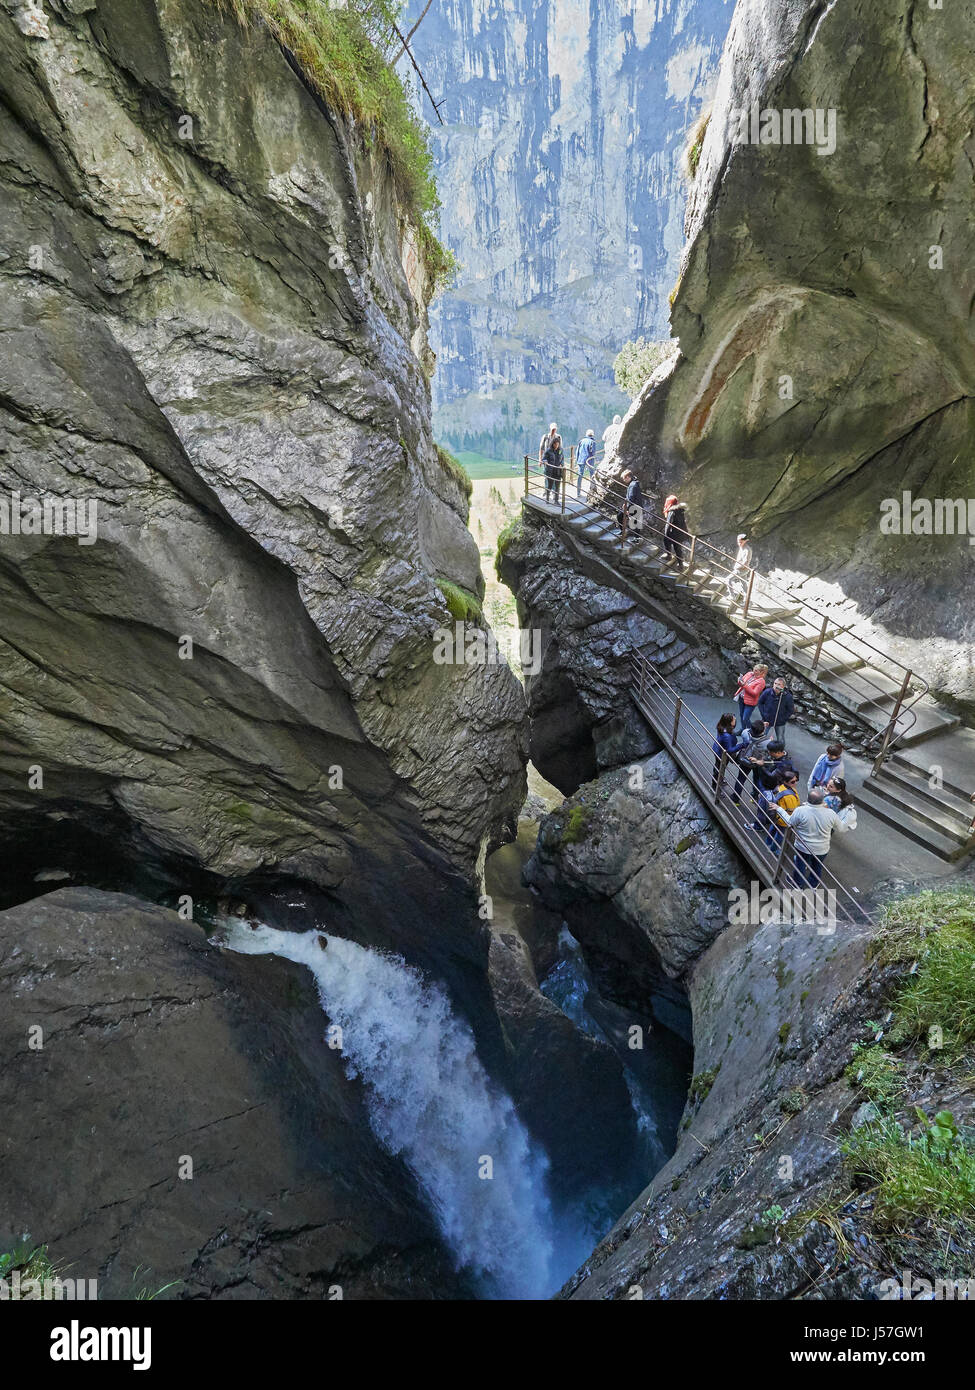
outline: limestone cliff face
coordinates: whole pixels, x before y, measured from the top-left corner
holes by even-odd
[[[815,577],[800,592],[834,605],[836,616],[859,623],[946,694],[973,706],[973,555],[968,536],[882,533],[880,504],[888,498],[966,499],[973,493],[975,230],[971,210],[975,149],[971,114],[975,91],[975,28],[970,4],[940,9],[899,0],[862,5],[795,0],[771,7],[759,0],[741,0],[722,61],[688,218],[689,239],[672,320],[682,353],[671,373],[637,402],[624,424],[619,453],[661,494],[680,486],[694,529],[727,544],[742,526],[752,531],[759,568]],[[819,110],[826,139],[817,144],[737,143],[731,133],[754,103],[761,111]],[[835,112],[835,149],[829,150],[828,112]]]
[[[150,857],[182,859],[232,877],[281,868],[330,888],[350,879],[363,851],[381,863],[412,847],[418,868],[470,867],[522,800],[521,691],[506,666],[436,665],[433,632],[450,622],[436,579],[479,588],[478,550],[466,528],[466,500],[439,462],[430,437],[425,275],[384,165],[357,131],[321,103],[263,28],[242,29],[222,7],[188,0],[69,0],[39,8],[0,2],[0,275],[0,490],[97,503],[97,543],[50,535],[0,536],[2,611],[0,822],[6,843],[56,853],[64,825],[78,823]],[[29,769],[39,767],[44,781],[28,789]]]
[[[569,433],[604,424],[627,405],[613,381],[612,359],[624,341],[637,336],[667,337],[668,295],[676,279],[686,192],[678,169],[681,145],[707,96],[732,10],[727,0],[668,0],[657,6],[625,0],[514,0],[501,6],[485,0],[446,0],[430,9],[415,37],[415,50],[446,124],[430,123],[443,188],[452,190],[444,208],[443,233],[462,265],[456,287],[436,304],[431,320],[438,364],[433,386],[438,433],[456,446],[477,448],[507,458],[538,437],[537,420],[556,419]],[[409,15],[419,15],[424,0],[410,0]]]

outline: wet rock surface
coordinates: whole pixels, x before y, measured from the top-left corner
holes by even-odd
[[[360,1086],[346,1079],[340,1053],[327,1047],[319,999],[308,972],[285,961],[233,955],[210,947],[200,927],[132,898],[88,889],[64,889],[0,914],[0,983],[6,1002],[0,1027],[6,1060],[0,1084],[7,1123],[0,1147],[3,1249],[27,1231],[77,1278],[98,1278],[100,1298],[132,1298],[140,1285],[181,1281],[169,1298],[336,1298],[423,1298],[468,1296],[406,1169],[382,1148],[369,1127]]]

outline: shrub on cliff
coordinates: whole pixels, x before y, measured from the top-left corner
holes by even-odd
[[[677,346],[676,340],[646,342],[642,336],[624,344],[614,361],[614,373],[616,382],[621,391],[633,398],[637,396],[648,379],[660,364],[669,358]]]
[[[399,196],[418,229],[424,260],[436,288],[442,287],[452,274],[456,264],[451,252],[441,245],[436,234],[440,208],[427,132],[412,108],[409,91],[390,62],[401,44],[394,27],[399,7],[388,0],[346,0],[341,6],[324,0],[217,0],[228,6],[242,24],[262,20],[281,45],[288,49],[311,84],[333,108],[356,119],[387,154]]]
[[[473,492],[473,482],[468,472],[456,457],[437,442],[435,447],[440,464],[444,470],[463,490],[469,502]]]

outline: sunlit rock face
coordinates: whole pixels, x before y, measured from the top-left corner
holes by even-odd
[[[972,331],[975,237],[971,208],[975,152],[970,111],[975,97],[975,38],[970,7],[938,8],[880,0],[866,7],[795,0],[772,7],[760,0],[742,0],[737,9],[715,89],[714,106],[689,204],[689,241],[672,319],[682,350],[674,369],[635,406],[620,434],[620,454],[661,495],[680,485],[693,529],[728,545],[742,527],[751,532],[760,569],[816,576],[802,591],[815,601],[835,604],[834,616],[873,628],[876,642],[925,675],[936,689],[974,708],[972,585],[975,561],[966,522],[975,485],[972,454],[975,347]],[[803,143],[777,143],[774,112],[818,112],[821,123]],[[964,501],[963,534],[938,534],[937,500]],[[754,105],[760,118],[756,144],[751,120],[740,122]],[[904,535],[904,492],[911,493],[908,534]]]
[[[442,231],[462,265],[455,287],[431,311],[433,345],[439,356],[433,386],[436,429],[451,444],[507,457],[536,442],[538,418],[555,419],[572,434],[604,425],[628,403],[613,382],[612,359],[624,341],[637,336],[668,337],[668,296],[676,280],[687,192],[678,168],[684,137],[708,96],[733,6],[723,0],[678,0],[649,5],[640,0],[512,0],[502,6],[489,0],[445,0],[427,13],[414,39],[417,56],[445,123],[440,127],[426,98],[445,206]],[[410,0],[411,23],[424,0]]]

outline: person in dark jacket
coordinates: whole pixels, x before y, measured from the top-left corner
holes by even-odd
[[[563,478],[565,461],[562,446],[561,436],[555,434],[543,454],[543,464],[545,472],[545,501],[555,503],[559,501],[559,491]]]
[[[639,479],[629,470],[625,470],[621,476],[621,480],[626,486],[626,495],[624,505],[616,516],[625,539],[627,533],[638,536],[642,533],[644,499]]]
[[[685,547],[688,537],[686,510],[686,504],[678,499],[676,495],[671,495],[666,499],[663,510],[664,520],[664,544],[666,553],[674,557],[678,571],[682,571]]]
[[[734,714],[726,713],[719,717],[716,728],[716,737],[712,744],[715,757],[715,762],[712,783],[712,793],[717,791],[719,775],[724,754],[727,753],[727,762],[737,762],[737,755],[744,746],[738,739],[735,733],[736,718]]]
[[[783,677],[777,677],[771,686],[764,690],[758,700],[758,713],[764,722],[767,730],[771,728],[777,741],[785,744],[786,724],[791,720],[795,712],[794,698],[789,690]]]

